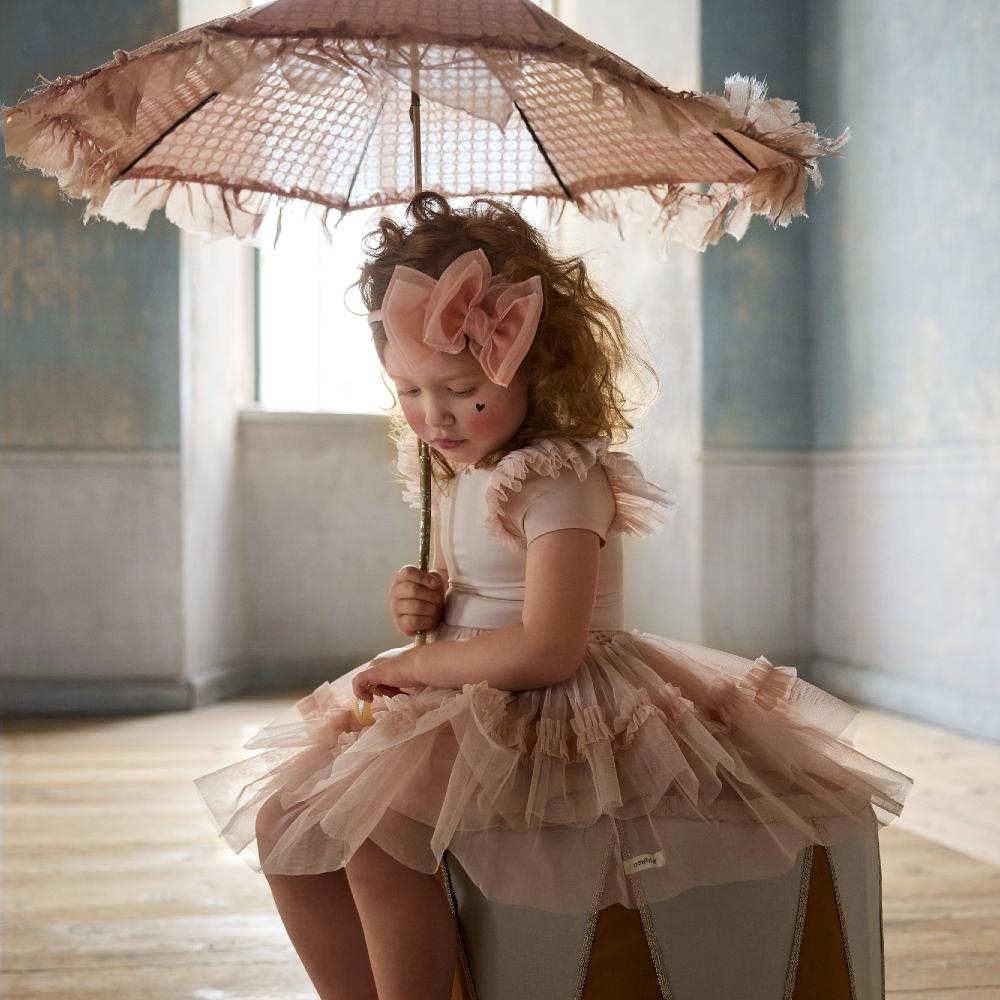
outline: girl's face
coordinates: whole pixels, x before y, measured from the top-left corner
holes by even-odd
[[[529,384],[523,362],[507,388],[490,381],[467,345],[458,355],[439,352],[417,373],[406,376],[391,346],[386,344],[382,359],[386,374],[393,380],[405,419],[416,435],[441,452],[452,464],[471,465],[507,442],[522,424],[528,409]],[[448,442],[460,442],[445,448]]]

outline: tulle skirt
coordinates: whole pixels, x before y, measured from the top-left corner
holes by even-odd
[[[448,850],[488,899],[563,913],[584,913],[613,904],[638,906],[631,884],[638,870],[647,903],[663,902],[694,886],[773,877],[791,869],[800,850],[811,843],[831,845],[866,828],[876,832],[900,813],[913,779],[855,750],[847,734],[859,711],[797,676],[793,668],[632,629],[592,632],[581,665],[570,679],[548,687],[512,692],[493,689],[484,681],[449,690],[430,686],[373,701],[374,724],[363,728],[354,715],[351,680],[367,663],[319,686],[257,732],[244,747],[259,753],[195,779],[195,784],[221,836],[256,872],[306,874],[341,869],[366,839],[411,868],[432,875]],[[487,630],[442,624],[427,637],[429,642],[467,640]],[[257,815],[270,799],[266,851],[259,850]],[[609,836],[617,839],[618,853],[609,852]]]

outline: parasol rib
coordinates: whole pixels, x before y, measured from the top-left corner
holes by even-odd
[[[562,179],[559,173],[529,121],[524,111],[519,103],[515,100],[514,105],[517,109],[524,123],[550,170],[569,201],[574,201],[574,197]]]
[[[756,171],[760,169],[757,165],[747,157],[732,143],[718,132],[711,133],[718,139],[724,143],[745,161],[749,165]]]
[[[197,111],[220,94],[214,91],[192,108],[162,133],[134,159],[116,175],[116,180],[120,179],[165,138],[174,131]]]
[[[345,212],[349,210],[351,196],[362,164],[386,103],[383,99],[374,117],[372,125],[366,138],[352,175],[345,199],[344,208]]]

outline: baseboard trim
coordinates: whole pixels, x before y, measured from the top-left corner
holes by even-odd
[[[835,696],[941,727],[966,736],[1000,742],[1000,699],[985,698],[981,693],[967,691],[920,678],[915,678],[862,666],[855,663],[820,657],[812,660],[798,675]]]
[[[117,677],[84,679],[72,678],[0,678],[0,718],[29,715],[89,716],[130,715],[191,709],[189,684],[181,679],[160,678],[145,680]]]
[[[345,673],[366,662],[376,653],[341,656],[332,660],[327,658],[292,661],[277,661],[270,659],[249,659],[236,669],[222,670],[193,677],[188,682],[191,692],[191,708],[208,704],[247,693],[273,692],[287,690],[311,690],[325,681],[331,682]]]
[[[144,680],[129,678],[0,678],[0,718],[43,715],[76,716],[130,715],[172,711],[185,711],[249,693],[315,688],[324,681],[332,681],[372,657],[358,654],[331,660],[309,660],[297,662],[248,661],[232,668],[209,671],[187,678],[155,678]]]

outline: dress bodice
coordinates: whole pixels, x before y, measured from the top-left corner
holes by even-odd
[[[636,463],[625,453],[609,452],[603,439],[546,438],[509,453],[494,468],[461,467],[443,491],[432,482],[436,530],[450,579],[443,620],[450,625],[492,629],[522,621],[529,543],[542,534],[562,528],[577,527],[594,531],[601,539],[597,592],[591,618],[590,630],[624,629],[622,533],[651,534],[675,505],[673,495],[645,479]],[[398,467],[405,481],[404,498],[414,507],[420,504],[417,438],[411,433],[400,439]]]
[[[484,628],[494,628],[521,621],[525,590],[527,546],[514,548],[503,544],[486,530],[487,494],[493,469],[475,469],[471,467],[452,481],[451,494],[440,499],[438,529],[450,582],[443,619],[447,624]],[[590,473],[601,480],[595,498],[593,515],[590,523],[576,525],[593,529],[602,536],[597,593],[591,623],[591,629],[618,629],[623,627],[622,545],[620,535],[608,531],[614,516],[614,501],[604,473],[598,466]],[[523,489],[517,500],[519,506],[525,498]]]

